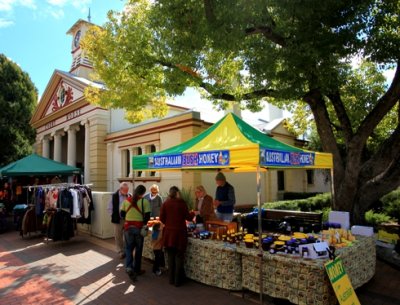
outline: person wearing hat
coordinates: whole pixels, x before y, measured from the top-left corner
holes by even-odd
[[[217,187],[215,196],[214,205],[216,208],[216,214],[217,218],[223,221],[227,222],[231,222],[233,218],[233,214],[234,206],[236,201],[235,196],[234,187],[226,181],[226,178],[224,174],[220,172],[216,176],[216,181]]]

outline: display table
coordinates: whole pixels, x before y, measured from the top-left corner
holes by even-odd
[[[216,287],[232,290],[242,290],[242,268],[241,255],[236,250],[235,246],[225,245],[223,242],[210,240],[202,240],[189,238],[185,261],[185,270],[187,277],[196,281]]]
[[[260,258],[258,249],[248,249],[243,246],[227,245],[220,241],[204,240],[189,238],[185,262],[185,269],[187,277],[196,281],[213,286],[231,290],[238,290],[245,289],[259,293]],[[295,304],[308,305],[321,305],[338,304],[324,267],[325,259],[319,259],[315,260],[298,258],[291,256],[263,252],[263,294],[278,298],[286,299]],[[358,288],[369,281],[375,273],[376,257],[375,242],[374,238],[357,236],[357,240],[352,246],[337,250],[337,254],[341,257],[345,268],[354,288]],[[151,248],[151,237],[147,236],[145,240],[143,256],[153,260],[153,254]]]
[[[236,251],[235,247],[224,246],[223,242],[208,240],[202,240],[190,238],[188,240],[188,245],[185,257],[185,272],[187,277],[193,280],[209,285],[230,290],[242,290],[242,268],[241,255]],[[144,242],[143,257],[153,260],[154,258],[153,252],[151,248],[151,236],[147,236]]]
[[[309,260],[276,254],[273,255],[266,252],[263,253],[263,293],[278,298],[286,299],[295,304],[308,305],[315,305],[338,304],[323,264],[327,261],[323,259],[313,260]],[[376,259],[375,244],[374,239],[370,237],[361,237],[357,236],[358,241],[353,244],[353,246],[344,248],[338,250],[337,254],[342,258],[345,269],[355,289],[366,283],[372,278],[375,272]],[[242,280],[243,288],[255,292],[259,292],[260,259],[258,250],[239,247],[237,252],[242,254]]]

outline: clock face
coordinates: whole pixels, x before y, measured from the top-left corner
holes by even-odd
[[[75,33],[74,42],[74,46],[77,47],[79,46],[79,43],[81,34],[81,30],[78,30],[76,34]]]

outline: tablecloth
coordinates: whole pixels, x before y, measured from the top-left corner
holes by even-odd
[[[263,284],[263,292],[268,295],[278,298],[286,299],[296,304],[305,305],[315,305],[338,304],[325,270],[324,265],[327,259],[319,259],[315,260],[298,258],[285,255],[270,254],[263,251],[263,270],[262,274]],[[345,269],[355,289],[366,283],[372,278],[375,273],[376,257],[374,238],[364,237],[358,237],[358,241],[349,247],[338,249],[337,254],[342,258]],[[236,250],[242,254],[242,280],[243,288],[259,293],[260,275],[260,262],[259,251],[255,249],[249,249],[241,247]]]

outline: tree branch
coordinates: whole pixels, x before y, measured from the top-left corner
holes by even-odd
[[[377,104],[374,108],[365,118],[361,124],[353,138],[355,142],[355,146],[361,147],[365,146],[363,144],[372,133],[376,127],[381,121],[383,118],[393,107],[400,99],[400,60],[397,64],[396,72],[392,82],[389,88],[385,94],[379,99]]]
[[[320,137],[322,145],[324,151],[332,153],[334,157],[335,173],[335,179],[342,180],[344,176],[344,166],[342,158],[332,128],[332,126],[326,106],[326,104],[321,93],[318,89],[313,89],[308,92],[303,98],[303,99],[310,107],[312,111],[314,118],[316,122],[318,133]]]
[[[246,36],[261,34],[267,39],[283,47],[287,46],[286,45],[286,39],[282,36],[273,31],[272,27],[261,25],[260,26],[256,26],[245,29],[245,32]]]
[[[378,177],[373,179],[366,183],[359,189],[358,193],[359,201],[363,203],[364,207],[362,207],[366,210],[376,201],[380,199],[382,196],[395,189],[400,185],[400,154],[392,162],[384,173]]]
[[[204,3],[205,15],[207,20],[210,24],[214,24],[216,19],[215,16],[213,7],[212,2],[212,0],[205,0],[203,1]]]
[[[350,141],[353,135],[352,127],[351,124],[350,120],[348,116],[342,100],[339,91],[336,91],[332,93],[327,95],[328,97],[331,101],[333,105],[339,121],[340,122],[341,130],[343,134],[346,144]]]
[[[400,123],[389,138],[384,141],[381,145],[379,150],[367,161],[363,164],[360,172],[359,179],[361,185],[365,183],[365,182],[374,178],[385,171],[390,164],[397,158],[400,156]]]

